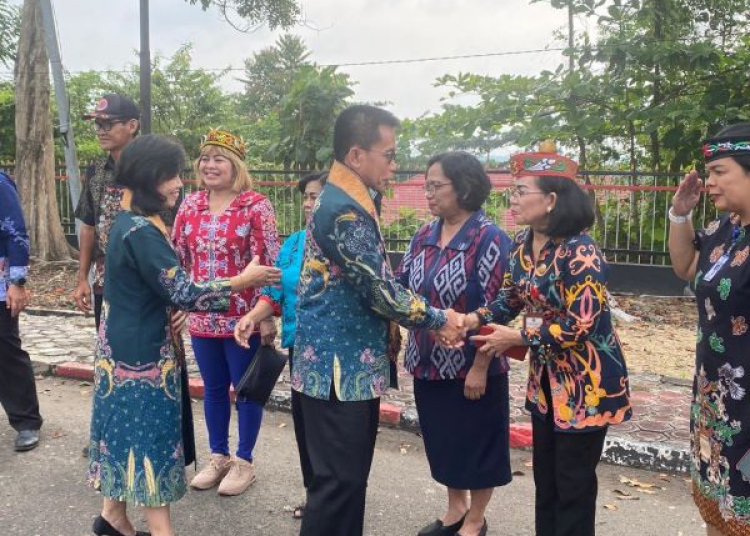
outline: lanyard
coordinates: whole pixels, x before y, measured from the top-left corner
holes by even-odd
[[[721,256],[705,275],[703,278],[704,281],[709,282],[713,280],[713,279],[729,260],[740,240],[744,238],[745,234],[745,230],[738,224],[734,226],[732,233],[732,241],[728,250],[724,253]]]

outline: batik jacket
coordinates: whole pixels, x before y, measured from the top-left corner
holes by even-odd
[[[600,251],[591,237],[586,234],[550,241],[543,247],[535,263],[532,252],[533,232],[527,229],[517,235],[510,262],[508,280],[488,309],[485,320],[505,324],[523,312],[544,316],[540,328],[521,330],[526,345],[531,346],[526,408],[537,416],[547,415],[551,405],[556,430],[565,432],[588,431],[628,420],[631,416],[627,369],[620,343],[613,326],[606,291],[608,267]],[[541,384],[545,371],[549,377],[552,401],[546,399]]]
[[[388,355],[389,319],[407,327],[439,328],[446,323],[445,312],[428,305],[425,300],[397,283],[387,261],[385,247],[379,228],[379,195],[374,196],[355,173],[337,161],[331,168],[328,181],[317,202],[308,231],[299,289],[292,383],[293,389],[315,398],[328,400],[332,384],[338,400],[351,401],[374,399],[384,393],[390,384],[390,365]]]

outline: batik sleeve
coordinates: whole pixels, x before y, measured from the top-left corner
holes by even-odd
[[[20,201],[14,185],[8,177],[0,177],[0,234],[7,239],[7,250],[8,280],[14,280],[27,277],[29,267],[30,245]]]
[[[172,228],[172,234],[171,238],[174,246],[174,250],[181,266],[189,273],[192,267],[190,251],[188,240],[188,235],[186,227],[189,224],[186,217],[186,204],[183,203],[177,213],[174,219],[174,224]]]
[[[359,294],[364,303],[376,313],[405,327],[417,327],[436,330],[443,326],[446,321],[445,312],[428,305],[423,298],[405,289],[395,278],[387,263],[375,221],[369,216],[355,209],[351,209],[333,216],[333,220],[313,227],[314,238],[323,252],[337,267],[341,271],[341,275]],[[318,210],[316,217],[320,215]]]
[[[125,234],[123,239],[135,266],[152,290],[166,301],[181,309],[191,311],[228,311],[231,291],[229,279],[221,279],[205,283],[194,283],[179,263],[177,256],[164,235],[153,225],[146,220],[146,224],[139,222]]]

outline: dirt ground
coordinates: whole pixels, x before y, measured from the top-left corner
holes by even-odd
[[[628,366],[631,372],[663,375],[672,378],[691,379],[694,362],[695,328],[697,314],[694,300],[685,298],[665,298],[642,296],[616,296],[618,306],[626,313],[635,317],[635,321],[627,322],[617,319],[616,328],[624,348]],[[57,263],[32,263],[29,288],[32,292],[32,307],[39,308],[75,310],[71,296],[76,283],[77,262]]]

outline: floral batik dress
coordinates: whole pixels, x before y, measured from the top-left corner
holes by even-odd
[[[159,507],[178,500],[186,491],[184,471],[185,461],[182,430],[182,364],[176,356],[169,325],[169,317],[173,306],[186,310],[224,310],[228,309],[231,290],[229,280],[224,279],[205,284],[194,284],[180,266],[174,251],[164,234],[163,225],[124,209],[116,218],[111,230],[106,262],[103,311],[95,357],[95,384],[89,448],[89,481],[105,498],[151,507]]]
[[[726,534],[750,534],[750,399],[748,395],[750,376],[745,368],[750,362],[750,334],[747,329],[750,318],[750,228],[741,226],[737,217],[724,217],[697,234],[696,241],[699,253],[695,283],[699,316],[696,352],[696,367],[691,414],[692,477],[696,489],[695,498],[705,520],[723,529]]]

